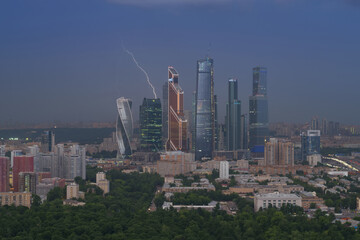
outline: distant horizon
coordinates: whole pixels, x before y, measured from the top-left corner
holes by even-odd
[[[116,120],[114,121],[103,121],[105,122],[97,121],[92,121],[84,122],[86,121],[72,122],[49,122],[27,123],[16,123],[12,125],[10,125],[4,126],[2,123],[0,126],[0,130],[9,130],[14,129],[12,130],[21,129],[44,129],[65,128],[115,128]],[[278,122],[269,122],[269,124],[289,124],[304,125],[311,124],[311,122],[310,121],[304,122],[287,122],[282,121]],[[360,128],[360,124],[356,125],[357,124],[348,124],[337,121],[327,119],[328,121],[339,122],[341,127],[342,126],[359,126]],[[100,126],[95,126],[90,127],[88,126],[92,124],[100,124]],[[139,120],[135,120],[135,124],[139,124]],[[110,127],[104,126],[110,124],[114,125]],[[321,127],[321,120],[323,119],[319,119],[319,123]],[[72,126],[65,126],[65,127],[62,125],[74,125]],[[81,124],[86,125],[82,127],[81,126]],[[224,123],[219,123],[222,124]],[[34,125],[39,125],[37,126]]]

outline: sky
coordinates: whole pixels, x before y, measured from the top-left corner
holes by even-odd
[[[138,109],[144,97],[151,98],[153,93],[143,73],[124,50],[123,46],[133,53],[140,66],[146,70],[158,96],[162,97],[162,85],[166,82],[168,65],[174,66],[180,74],[179,82],[185,93],[185,109],[191,110],[192,93],[196,84],[196,61],[208,56],[214,59],[214,72],[215,92],[218,96],[219,121],[223,123],[227,96],[227,80],[233,77],[239,80],[239,92],[243,113],[248,113],[248,100],[252,90],[252,67],[263,66],[268,68],[268,90],[270,122],[307,122],[314,116],[350,124],[360,124],[359,95],[360,83],[360,0],[53,0],[0,0],[0,123],[37,123],[57,121],[67,122],[76,121],[116,121],[116,97],[132,98],[134,119],[138,119]]]

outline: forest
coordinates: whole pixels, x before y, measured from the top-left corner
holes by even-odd
[[[162,185],[163,179],[157,174],[138,173],[126,174],[116,170],[107,172],[107,177],[111,182],[111,192],[103,196],[101,190],[87,181],[77,178],[76,180],[80,185],[81,190],[86,191],[86,205],[82,207],[65,206],[62,202],[65,193],[62,189],[56,188],[49,192],[48,200],[41,204],[35,196],[32,208],[8,206],[0,206],[0,239],[7,239],[148,239],[175,239],[179,240],[212,239],[332,239],[360,239],[359,233],[354,229],[336,222],[332,223],[335,218],[332,214],[328,216],[318,210],[313,219],[308,218],[300,207],[286,206],[278,210],[273,208],[254,213],[251,203],[239,198],[235,199],[240,211],[234,216],[229,215],[217,208],[211,213],[204,210],[171,210],[167,211],[160,209],[153,212],[147,211],[154,196],[157,186]],[[94,179],[95,170],[89,172],[88,179]],[[214,192],[211,197],[221,199],[220,193]],[[193,198],[196,193],[189,193],[184,200]],[[196,195],[206,198],[210,196],[202,192]]]

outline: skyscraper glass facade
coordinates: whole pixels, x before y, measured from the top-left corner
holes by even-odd
[[[188,151],[187,136],[187,121],[184,117],[183,102],[183,97],[184,93],[180,86],[178,82],[179,76],[177,72],[173,67],[169,66],[168,69],[168,140],[166,146],[168,151]]]
[[[263,67],[254,67],[253,70],[253,96],[250,96],[249,101],[249,147],[253,148],[256,146],[264,146],[265,139],[269,137],[268,101],[267,96],[267,69]]]
[[[228,84],[228,99],[226,111],[226,140],[227,150],[231,151],[241,149],[241,102],[238,98],[238,84],[237,79],[229,79]]]
[[[163,93],[162,110],[162,129],[163,141],[163,145],[165,145],[168,138],[168,90],[168,81],[166,81],[163,86]]]
[[[133,132],[133,121],[131,109],[132,103],[130,99],[127,99],[122,97],[118,99],[117,98],[117,103],[118,115],[116,123],[116,138],[118,146],[118,152],[117,156],[122,159],[131,157],[132,151],[131,146],[130,144]]]
[[[320,130],[308,130],[307,132],[303,132],[301,135],[301,155],[302,161],[306,161],[308,155],[316,154],[320,154]]]
[[[215,108],[214,93],[213,70],[213,59],[209,58],[197,61],[197,73],[196,96],[196,114],[195,151],[195,159],[200,160],[203,158],[211,158],[214,145],[214,136],[215,128],[214,124],[215,118]]]
[[[142,105],[140,107],[140,145],[142,151],[151,151],[156,152],[162,150],[162,111],[160,99],[150,99],[144,98]]]

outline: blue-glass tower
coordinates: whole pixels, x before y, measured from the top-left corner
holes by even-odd
[[[265,139],[269,137],[269,126],[268,109],[267,86],[267,69],[263,67],[254,67],[253,70],[253,95],[249,99],[249,145],[250,149],[258,149],[258,147],[263,148]]]
[[[241,140],[242,139],[241,135],[242,131],[241,126],[241,102],[238,98],[238,84],[237,79],[229,79],[228,84],[228,101],[226,107],[226,142],[227,150],[231,151],[243,148],[242,147]]]
[[[159,98],[153,99],[144,98],[141,106],[140,107],[140,132],[141,136],[140,139],[140,146],[142,151],[157,152],[162,150],[162,112],[161,103]]]
[[[214,92],[213,69],[213,59],[208,58],[201,60],[197,61],[197,73],[196,92],[196,96],[195,137],[195,159],[200,160],[203,158],[211,158],[215,143],[214,139],[215,131],[215,109]]]
[[[301,135],[301,155],[302,161],[306,161],[308,155],[316,154],[320,154],[320,130],[308,130],[307,132],[303,132]]]

